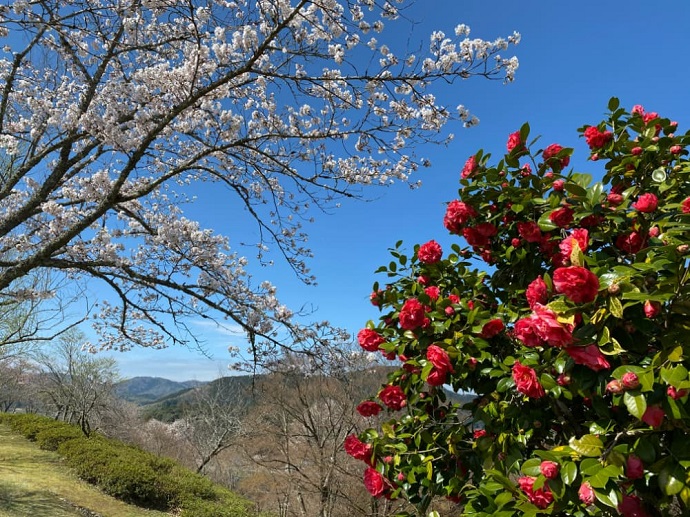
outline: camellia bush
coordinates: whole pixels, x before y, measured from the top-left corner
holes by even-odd
[[[464,239],[446,251],[434,240],[415,246],[413,255],[405,255],[400,242],[392,251],[393,261],[378,271],[388,276],[386,285],[375,284],[370,301],[381,311],[380,321],[358,332],[359,343],[366,351],[378,351],[400,364],[376,396],[358,406],[363,417],[384,416],[383,424],[347,438],[345,450],[364,462],[364,485],[376,497],[407,498],[422,515],[438,515],[434,501],[442,496],[458,504],[454,514],[509,517],[516,515],[622,515],[627,517],[688,515],[690,511],[690,450],[688,406],[690,355],[690,164],[686,150],[690,135],[676,135],[677,123],[635,105],[629,113],[613,98],[607,120],[579,129],[590,149],[590,160],[605,169],[599,181],[568,168],[573,149],[554,143],[541,149],[530,138],[528,124],[509,136],[506,154],[495,164],[482,150],[467,160],[461,172],[459,198],[448,203],[443,223],[448,232]],[[473,399],[462,406],[450,389]]]

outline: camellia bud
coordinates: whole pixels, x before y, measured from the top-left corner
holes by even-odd
[[[566,386],[570,384],[571,380],[570,376],[566,374],[560,374],[557,378],[557,384],[561,386]]]
[[[617,284],[611,284],[608,288],[607,290],[609,294],[613,295],[617,295],[620,291],[620,286]]]
[[[614,379],[609,382],[606,387],[606,391],[610,393],[617,394],[623,392],[624,390],[623,386],[620,380]]]
[[[541,474],[548,479],[554,479],[558,476],[559,470],[559,464],[555,462],[546,460],[541,462],[540,466],[540,470]]]
[[[668,386],[667,391],[667,395],[672,398],[672,399],[677,400],[684,397],[689,394],[689,390],[687,389],[677,389],[673,386]]]
[[[630,390],[638,388],[640,384],[638,376],[633,372],[627,372],[622,376],[621,381],[624,388]]]
[[[690,250],[690,245],[686,244],[682,244],[682,245],[677,246],[676,251],[681,254],[687,254]]]
[[[661,310],[661,306],[659,302],[647,300],[645,301],[643,309],[646,317],[650,319],[654,318],[660,314]]]

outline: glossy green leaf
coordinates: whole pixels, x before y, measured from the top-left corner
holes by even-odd
[[[603,444],[600,438],[594,435],[588,434],[579,438],[572,437],[569,442],[570,447],[582,456],[599,456],[601,453],[603,448]]]
[[[639,419],[641,419],[645,412],[647,408],[647,404],[646,399],[643,394],[635,394],[632,392],[625,392],[623,398],[624,403],[629,413]]]

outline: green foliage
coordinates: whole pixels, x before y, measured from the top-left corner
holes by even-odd
[[[36,415],[0,415],[0,421],[9,425],[15,430],[37,441],[41,446],[58,452],[79,477],[98,486],[107,494],[146,508],[177,512],[182,517],[242,517],[251,515],[249,502],[240,498],[230,491],[214,484],[209,480],[182,467],[172,460],[158,457],[135,447],[94,434],[86,438],[77,427]]]
[[[41,449],[56,451],[55,450],[64,442],[84,437],[83,432],[74,426],[60,422],[55,422],[56,426],[43,429],[37,432],[34,439]]]
[[[383,287],[375,283],[372,300],[382,313],[378,325],[370,323],[359,341],[367,351],[381,337],[380,351],[402,363],[379,393],[378,401],[389,408],[389,420],[346,444],[353,455],[373,462],[364,479],[372,494],[408,498],[422,514],[430,509],[434,497],[445,496],[460,503],[462,515],[661,515],[686,515],[690,510],[690,414],[688,404],[690,385],[690,186],[689,135],[675,135],[677,124],[637,107],[629,114],[612,98],[608,120],[580,129],[591,150],[590,159],[603,165],[603,180],[595,182],[592,175],[566,170],[573,150],[556,144],[533,150],[527,124],[509,138],[509,152],[494,166],[483,150],[471,157],[463,168],[458,199],[449,203],[443,225],[466,242],[438,255],[435,241],[415,246],[413,254],[405,253],[399,241],[391,252],[393,261],[378,269],[390,282]],[[442,385],[476,396],[463,406],[448,399]],[[471,412],[471,419],[460,418],[460,408]],[[475,268],[483,260],[488,273]]]

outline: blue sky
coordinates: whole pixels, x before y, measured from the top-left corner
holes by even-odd
[[[464,103],[482,122],[472,129],[452,128],[457,138],[448,146],[417,150],[432,159],[432,167],[418,174],[424,185],[415,191],[404,185],[366,190],[367,201],[350,201],[328,214],[315,214],[316,222],[306,227],[315,257],[310,263],[319,285],[304,287],[284,265],[252,270],[257,279],[266,278],[277,284],[279,297],[291,307],[314,305],[314,319],[326,319],[355,333],[378,313],[367,301],[373,282],[385,278],[373,274],[377,267],[389,261],[387,249],[401,238],[407,248],[434,238],[447,248],[453,241],[442,226],[445,203],[457,197],[459,171],[467,158],[481,148],[495,156],[504,152],[507,135],[529,121],[533,136],[542,135],[543,146],[556,142],[576,150],[571,164],[577,171],[598,173],[595,163],[586,161],[587,148],[575,130],[585,124],[595,124],[603,118],[609,97],[617,96],[628,110],[634,103],[678,121],[680,133],[690,128],[690,76],[687,57],[690,50],[690,3],[680,0],[659,2],[582,0],[575,2],[532,1],[420,0],[405,14],[416,22],[411,31],[408,22],[390,23],[380,42],[390,37],[407,39],[417,47],[435,29],[451,34],[456,25],[463,22],[472,28],[472,36],[488,39],[511,34],[515,30],[522,34],[522,43],[513,49],[521,63],[514,83],[507,85],[476,78],[433,92],[453,106]],[[178,380],[208,380],[228,371],[227,345],[243,346],[240,335],[198,324],[198,332],[206,338],[209,359],[195,352],[173,347],[160,351],[140,349],[116,355],[122,376],[152,375]],[[241,225],[221,198],[204,202],[207,212],[200,217],[203,223],[237,242],[236,231]]]

